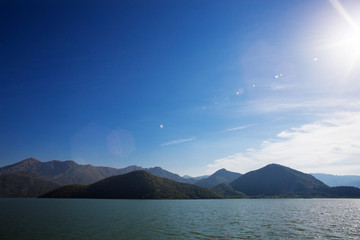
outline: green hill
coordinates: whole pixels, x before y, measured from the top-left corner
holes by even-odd
[[[90,185],[75,185],[65,186],[45,194],[40,197],[45,198],[92,198],[115,199],[206,199],[221,198],[221,196],[208,189],[189,184],[181,183],[168,179],[155,176],[145,171],[141,170],[125,174],[110,177]]]

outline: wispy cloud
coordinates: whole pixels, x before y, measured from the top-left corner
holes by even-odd
[[[231,128],[224,130],[224,132],[228,132],[242,130],[251,126],[253,125],[242,125],[244,126],[240,126],[232,128]]]
[[[347,111],[360,110],[360,102],[358,99],[344,98],[326,98],[322,99],[302,100],[300,99],[296,100],[277,98],[267,98],[265,99],[260,99],[254,100],[249,102],[249,107],[245,110],[251,110],[260,113],[283,112],[294,111],[298,111],[315,112],[319,113],[324,112],[332,112],[340,110]]]
[[[195,140],[195,138],[188,138],[186,139],[179,139],[167,142],[160,145],[160,146],[164,147],[162,146],[166,146],[171,145],[178,144],[191,141]]]
[[[360,111],[356,112],[348,112],[336,113],[321,120],[292,129],[280,132],[274,139],[263,141],[262,146],[258,149],[250,149],[222,158],[216,160],[211,164],[207,165],[209,173],[218,169],[223,168],[244,173],[264,166],[270,163],[278,163],[306,172],[320,172],[336,174],[359,174],[360,170]]]

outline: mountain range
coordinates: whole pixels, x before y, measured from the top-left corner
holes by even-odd
[[[197,181],[191,178],[186,179],[181,177],[177,174],[172,173],[159,167],[147,168],[143,168],[135,165],[124,168],[98,167],[90,165],[80,165],[73,161],[63,161],[55,160],[46,162],[42,162],[35,158],[28,158],[17,163],[0,168],[0,174],[5,173],[32,172],[45,179],[59,183],[60,185],[79,184],[91,184],[107,177],[131,172],[137,170],[144,170],[157,176],[167,178],[176,181],[186,183],[194,183]]]
[[[42,195],[61,186],[65,186],[51,196],[66,197],[123,198],[214,198],[215,195],[230,198],[255,197],[360,197],[360,189],[355,187],[331,187],[312,176],[287,167],[276,164],[271,164],[257,170],[243,174],[231,172],[224,169],[220,169],[210,176],[198,178],[182,177],[158,167],[150,168],[142,168],[138,166],[131,166],[119,169],[108,167],[97,167],[90,165],[80,165],[73,161],[56,161],[42,162],[34,158],[29,158],[20,162],[0,168],[0,197],[32,197]],[[109,197],[95,186],[103,186],[109,193],[115,192]],[[135,194],[130,188],[123,188],[126,184],[140,191]],[[192,187],[211,191],[206,193]],[[129,174],[134,172],[138,172],[134,176]],[[194,191],[202,194],[194,195]],[[113,186],[118,190],[112,191]],[[150,185],[145,180],[150,181]],[[153,189],[157,189],[154,193]]]
[[[223,197],[209,189],[200,187],[195,185],[177,182],[166,178],[157,177],[144,170],[138,170],[125,174],[109,177],[90,185],[68,185],[47,193],[41,196],[43,198],[93,198],[116,199],[210,199],[221,198]]]

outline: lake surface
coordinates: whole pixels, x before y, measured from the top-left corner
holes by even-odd
[[[325,239],[360,239],[360,199],[245,199],[211,200],[103,200],[81,199],[0,199],[0,239],[255,239]]]

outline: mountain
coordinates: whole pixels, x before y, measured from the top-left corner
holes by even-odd
[[[65,186],[45,194],[40,197],[45,198],[91,198],[114,199],[200,199],[206,199],[221,198],[221,196],[208,189],[189,184],[177,182],[169,179],[155,176],[143,170],[135,171],[125,174],[110,177],[90,185],[73,185]]]
[[[60,187],[60,185],[54,182],[46,180],[33,173],[29,172],[19,172],[17,173],[10,173],[0,174],[0,197],[36,197],[47,192],[55,189]]]
[[[159,167],[149,168],[144,169],[144,168],[137,166],[131,166],[119,169],[108,167],[97,167],[90,165],[80,165],[73,161],[61,161],[55,160],[47,162],[42,162],[34,158],[29,158],[20,162],[0,168],[0,173],[32,172],[48,180],[54,181],[62,185],[77,184],[90,184],[111,176],[127,173],[138,170],[145,170],[157,176],[168,178],[172,180],[187,183],[193,183],[194,181],[190,179],[186,179],[182,178],[178,175],[165,170]]]
[[[315,196],[329,187],[309,174],[306,174],[287,167],[276,164],[270,164],[260,169],[246,173],[231,183],[230,186],[236,190],[244,193],[249,196],[287,196],[302,197]]]
[[[220,169],[213,174],[206,178],[200,180],[195,183],[196,185],[208,188],[211,188],[219,184],[224,183],[230,183],[242,175],[239,173],[232,172],[228,171],[225,169]]]
[[[328,174],[316,173],[311,174],[311,175],[328,185],[333,187],[338,186],[347,186],[360,187],[360,176],[352,175],[345,175],[341,176]]]

